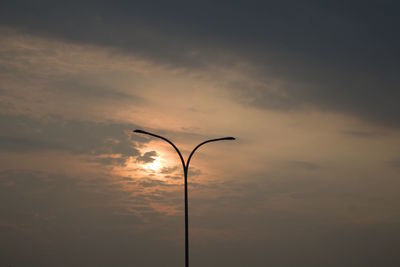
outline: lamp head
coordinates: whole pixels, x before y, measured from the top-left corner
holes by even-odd
[[[148,133],[142,130],[137,129],[133,131],[133,132],[137,133],[146,134]]]

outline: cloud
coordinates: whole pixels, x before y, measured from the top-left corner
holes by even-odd
[[[164,174],[168,174],[166,175],[174,173],[179,167],[180,166],[165,166],[167,167],[162,167],[160,171],[160,173]]]
[[[146,63],[140,62],[136,58],[118,56],[112,51],[91,46],[68,44],[58,41],[35,37],[8,31],[1,28],[1,33],[9,37],[0,40],[0,69],[0,88],[2,96],[0,100],[0,113],[23,114],[34,117],[44,117],[50,114],[70,119],[91,120],[101,121],[110,120],[126,121],[126,117],[133,114],[142,105],[150,103],[138,94],[140,90],[139,86]],[[119,116],[115,116],[116,107],[119,112]]]
[[[375,123],[393,127],[400,127],[398,98],[400,82],[397,73],[399,60],[397,50],[400,40],[394,33],[399,23],[399,18],[394,12],[398,7],[397,3],[385,1],[378,5],[357,1],[350,1],[345,4],[333,3],[309,3],[305,5],[295,1],[287,1],[276,3],[265,2],[254,5],[247,2],[236,1],[227,8],[225,3],[185,4],[175,0],[166,4],[158,3],[156,9],[152,3],[118,1],[113,3],[84,1],[57,4],[49,1],[21,2],[6,1],[2,3],[0,24],[30,33],[68,41],[109,47],[125,53],[131,53],[166,65],[191,69],[206,69],[211,63],[234,67],[236,62],[251,66],[249,76],[259,84],[255,86],[250,83],[230,84],[229,87],[238,87],[242,92],[241,98],[247,98],[248,103],[267,109],[298,110],[309,106],[324,110],[350,114]]]
[[[199,169],[192,167],[191,166],[188,172],[188,175],[192,177],[194,177],[198,176],[202,174],[202,171]]]
[[[137,162],[146,163],[150,163],[154,162],[155,158],[158,155],[156,151],[148,151],[150,152],[146,152],[142,155],[137,156],[136,158]]]
[[[178,265],[174,258],[169,258],[170,253],[178,250],[177,242],[171,237],[176,229],[174,219],[168,218],[150,207],[151,201],[139,195],[132,197],[131,192],[122,190],[108,175],[98,174],[94,177],[69,176],[57,173],[8,171],[0,174],[0,208],[2,216],[0,216],[0,248],[3,253],[1,261],[9,265],[28,266],[34,264],[50,266],[70,266],[74,261],[77,266],[101,266],[105,264],[125,266],[129,263],[139,266],[145,266],[149,262],[151,266],[159,266],[165,260]],[[162,257],[154,260],[150,260],[140,255],[145,255],[150,249]],[[67,254],[74,257],[73,261],[66,260]]]
[[[354,130],[344,130],[346,131],[341,131],[346,135],[352,136],[358,138],[373,139],[378,138],[382,138],[384,137],[384,133],[377,131],[372,131]]]
[[[67,120],[57,117],[42,119],[29,117],[18,115],[6,115],[0,115],[0,124],[4,127],[0,137],[0,150],[22,152],[52,150],[59,151],[64,151],[76,154],[84,154],[98,157],[97,159],[104,164],[121,164],[126,161],[129,157],[139,155],[139,151],[131,139],[131,130],[135,128],[135,125],[110,122],[104,122],[100,123],[96,122],[72,120]]]
[[[170,184],[164,181],[153,179],[143,178],[139,180],[137,182],[140,187],[148,188],[152,188],[163,189],[166,187],[177,187],[177,185],[175,184]],[[180,186],[179,187],[180,189]]]
[[[139,104],[146,104],[146,100],[138,96],[133,94],[129,94],[125,92],[121,92],[116,88],[109,87],[99,84],[95,81],[89,79],[94,78],[89,75],[87,77],[81,77],[78,75],[68,75],[67,77],[61,80],[56,80],[49,85],[54,89],[55,94],[61,94],[65,98],[69,98],[74,99],[78,97],[87,99],[88,105],[91,101],[95,101],[108,100],[117,103],[121,104],[126,103],[138,105]],[[115,77],[109,77],[110,79]]]

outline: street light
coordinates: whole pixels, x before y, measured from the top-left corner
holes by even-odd
[[[201,146],[207,143],[226,140],[235,140],[235,137],[226,137],[207,140],[199,144],[193,149],[188,158],[186,163],[181,153],[177,147],[171,141],[166,138],[159,135],[155,134],[142,130],[135,130],[132,132],[149,135],[154,137],[159,138],[167,142],[175,149],[179,156],[181,161],[184,173],[184,187],[185,209],[185,267],[189,267],[189,241],[188,236],[189,238],[188,225],[188,190],[187,181],[189,164],[192,157],[195,151]]]

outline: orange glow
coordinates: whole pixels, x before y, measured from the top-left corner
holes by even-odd
[[[156,157],[154,161],[153,162],[144,164],[144,166],[147,170],[151,170],[152,171],[157,172],[161,169],[163,165],[162,165],[160,157]]]

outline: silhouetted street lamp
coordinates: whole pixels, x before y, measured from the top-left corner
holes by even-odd
[[[235,137],[227,137],[212,139],[203,142],[199,144],[193,149],[188,158],[186,164],[182,155],[178,148],[171,141],[164,137],[146,131],[140,130],[134,130],[133,132],[142,134],[146,134],[155,137],[159,138],[169,143],[175,149],[179,156],[181,161],[184,173],[184,186],[185,208],[185,267],[189,267],[189,241],[188,236],[189,238],[188,227],[188,190],[187,181],[189,164],[192,157],[195,151],[201,146],[207,143],[226,140],[235,140]]]

